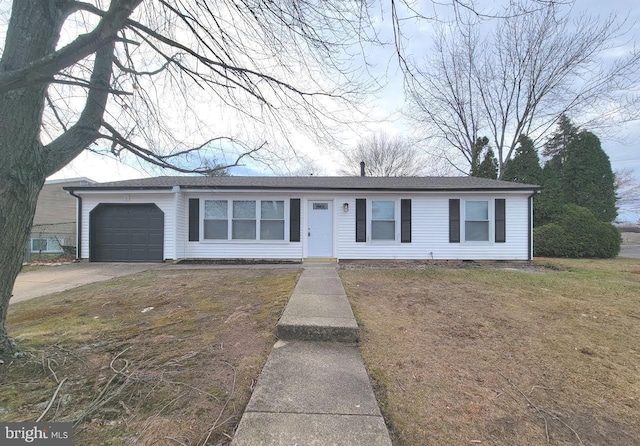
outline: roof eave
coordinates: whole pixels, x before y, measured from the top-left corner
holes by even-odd
[[[222,186],[200,185],[177,185],[175,186],[100,186],[62,187],[67,191],[137,191],[170,190],[177,186],[181,189],[196,190],[267,190],[290,191],[296,190],[319,191],[375,192],[535,192],[543,190],[542,186],[526,187],[511,187],[507,188],[503,187],[444,187],[440,188],[436,187],[414,188],[396,187],[340,187],[318,186],[313,187],[279,186],[252,186],[248,185],[242,186]]]

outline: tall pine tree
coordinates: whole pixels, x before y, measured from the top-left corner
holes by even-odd
[[[493,179],[497,179],[498,175],[498,162],[492,149],[488,145],[489,141],[487,137],[482,137],[477,139],[476,143],[473,150],[470,175],[476,177],[488,178]],[[485,154],[483,159],[480,163],[480,157],[484,151]]]
[[[557,128],[550,138],[545,142],[542,154],[546,157],[550,158],[558,155],[562,163],[566,162],[567,150],[569,145],[578,135],[580,131],[579,127],[574,126],[566,115],[563,114],[559,116]]]
[[[563,170],[563,193],[565,202],[575,204],[590,209],[599,221],[612,222],[617,217],[615,182],[609,158],[602,148],[599,138],[591,132],[582,131],[573,139],[567,148],[566,157]]]
[[[546,162],[542,170],[542,178],[543,192],[534,198],[534,227],[538,227],[550,223],[557,221],[563,209],[565,203],[563,189],[563,163],[560,155],[557,155]]]
[[[521,135],[519,139],[519,145],[516,149],[513,158],[506,164],[502,178],[502,180],[530,184],[535,184],[540,185],[542,182],[542,169],[538,154],[531,139],[525,135]]]

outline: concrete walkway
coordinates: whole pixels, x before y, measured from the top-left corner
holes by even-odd
[[[361,356],[355,343],[358,338],[358,327],[334,265],[306,265],[278,325],[279,338],[267,360],[237,430],[232,446],[306,446],[310,445],[391,446],[390,438],[373,393]]]

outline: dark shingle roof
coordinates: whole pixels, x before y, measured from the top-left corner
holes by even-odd
[[[68,187],[67,190],[120,190],[169,189],[175,186],[191,189],[210,189],[217,190],[242,189],[265,190],[325,190],[346,191],[350,190],[387,191],[526,191],[541,190],[540,186],[473,177],[363,177],[356,176],[326,177],[307,176],[303,177],[283,177],[273,176],[267,177],[245,176],[213,177],[195,176],[163,176],[159,177],[101,183],[79,187]]]

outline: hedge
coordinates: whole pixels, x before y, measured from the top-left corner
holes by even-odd
[[[617,256],[620,250],[621,236],[618,230],[610,223],[598,221],[591,210],[572,204],[563,207],[563,211],[557,221],[534,229],[534,255],[548,257],[593,258],[611,258]]]

